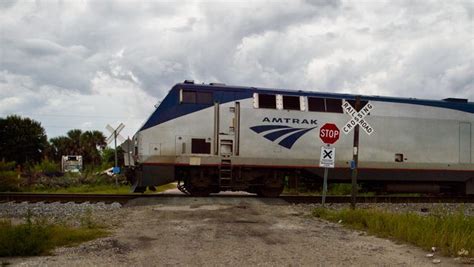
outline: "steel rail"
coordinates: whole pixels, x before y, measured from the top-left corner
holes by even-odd
[[[131,200],[138,198],[158,198],[181,197],[190,197],[183,194],[90,194],[76,193],[72,194],[58,193],[0,193],[0,202],[74,202],[78,203],[87,202],[101,202],[110,203],[117,202],[123,204]],[[420,197],[408,196],[357,196],[357,203],[474,203],[474,196],[424,196]],[[278,198],[290,203],[299,204],[314,204],[321,203],[322,197],[318,196],[290,195],[282,195]],[[351,203],[351,196],[326,196],[326,203]],[[213,195],[212,198],[256,198],[255,196],[247,195]]]
[[[358,196],[355,203],[474,203],[474,196],[422,196],[418,197],[412,196]],[[288,202],[293,203],[304,203],[308,204],[313,203],[321,203],[322,199],[322,196],[303,196],[287,195],[283,195],[279,197]],[[326,203],[351,203],[351,196],[326,196]]]

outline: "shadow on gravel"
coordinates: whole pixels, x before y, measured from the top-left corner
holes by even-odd
[[[260,198],[252,196],[222,196],[200,197],[177,196],[175,197],[149,198],[136,198],[127,202],[123,207],[131,207],[142,206],[159,205],[184,206],[197,207],[205,205],[239,205],[242,203],[254,204],[277,205],[289,205],[289,203],[281,199],[275,198]]]

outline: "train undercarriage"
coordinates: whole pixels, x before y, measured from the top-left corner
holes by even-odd
[[[175,175],[174,181],[178,181],[178,189],[184,193],[194,196],[207,196],[212,193],[217,193],[223,191],[245,191],[256,194],[263,197],[276,197],[280,195],[284,189],[286,172],[281,170],[234,168],[226,170],[221,167],[220,168],[204,167],[176,167],[174,171]],[[157,182],[143,182],[151,179],[142,179],[140,170],[129,170],[127,173],[127,179],[133,184],[132,191],[134,192],[141,193],[145,191],[147,187],[161,185]]]
[[[286,186],[293,188],[299,188],[303,187],[305,191],[317,191],[321,189],[323,181],[321,170],[297,169],[288,169],[241,167],[226,168],[222,165],[218,167],[190,166],[173,167],[173,171],[168,171],[169,179],[155,179],[149,175],[143,175],[143,170],[137,169],[128,171],[127,177],[133,185],[132,192],[143,193],[147,188],[154,190],[155,186],[177,181],[179,190],[191,196],[205,196],[223,191],[246,191],[262,197],[278,197]],[[467,181],[452,181],[427,179],[413,180],[393,179],[379,180],[366,178],[374,176],[368,172],[362,171],[362,175],[358,181],[360,191],[367,192],[374,192],[378,194],[405,193],[421,193],[433,195],[474,195],[474,178]],[[329,178],[329,183],[350,183],[350,170],[340,170],[332,173]]]

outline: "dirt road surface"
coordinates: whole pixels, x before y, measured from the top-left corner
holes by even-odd
[[[25,266],[198,266],[383,266],[433,266],[432,259],[425,257],[427,252],[406,244],[397,244],[388,240],[369,236],[364,233],[346,229],[339,225],[310,217],[309,210],[298,206],[280,203],[279,200],[248,198],[190,198],[139,199],[132,201],[119,211],[121,221],[110,237],[88,242],[77,247],[56,249],[53,256],[7,259],[12,265]],[[440,266],[453,266],[457,264],[451,258],[435,257],[441,260]]]

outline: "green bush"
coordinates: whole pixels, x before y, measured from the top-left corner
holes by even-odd
[[[19,191],[21,182],[19,175],[15,170],[16,163],[14,162],[4,162],[0,161],[0,190],[1,192],[10,191]]]
[[[33,170],[37,173],[55,173],[60,172],[60,168],[59,164],[49,160],[44,160],[40,163],[36,164],[33,166]]]
[[[45,241],[51,236],[51,231],[50,227],[43,223],[39,222],[32,223],[29,219],[26,224],[14,225],[9,221],[0,221],[0,256],[18,256],[37,255],[49,249],[49,244]]]
[[[0,161],[0,171],[14,171],[16,166],[16,164],[13,160],[13,162],[6,162]]]
[[[45,159],[43,162],[33,165],[28,166],[22,174],[20,179],[16,173],[10,171],[16,165],[11,163],[0,165],[0,190],[17,191],[21,188],[24,191],[32,191],[51,192],[62,191],[71,189],[79,192],[91,190],[94,191],[96,187],[110,186],[115,186],[115,182],[116,176],[112,177],[101,173],[110,167],[114,164],[108,163],[103,163],[98,166],[86,166],[81,173],[73,173],[69,172],[63,173],[59,172],[59,164]],[[128,185],[128,181],[123,174],[117,176],[119,185]],[[8,173],[1,173],[2,168],[8,169]]]
[[[425,249],[436,247],[445,255],[456,256],[461,251],[467,251],[469,255],[474,255],[474,217],[465,215],[461,209],[453,214],[446,210],[440,210],[434,214],[426,216],[419,215],[415,213],[393,213],[371,209],[358,209],[354,210],[346,209],[338,211],[330,210],[322,208],[318,208],[313,211],[314,216],[336,222],[342,220],[343,224],[357,229],[364,230],[381,237],[387,237],[402,240],[419,246]]]
[[[328,194],[331,195],[350,195],[352,191],[352,184],[337,183],[335,184],[329,184],[328,189]]]
[[[94,224],[87,227],[74,228],[63,225],[57,225],[48,223],[43,219],[38,219],[33,222],[29,216],[24,224],[14,225],[10,221],[4,220],[0,221],[0,257],[23,256],[32,256],[45,254],[55,247],[59,246],[72,245],[91,240],[96,238],[105,236],[107,232]]]

